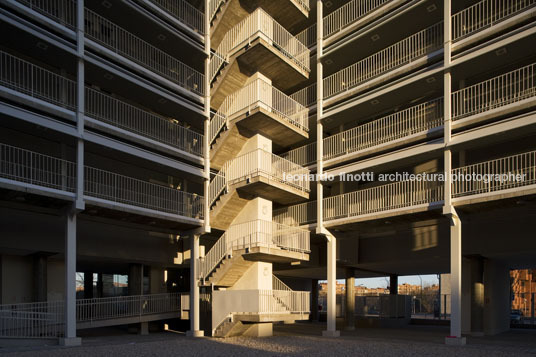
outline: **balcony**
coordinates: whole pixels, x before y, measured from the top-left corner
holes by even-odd
[[[312,143],[305,145],[289,151],[285,153],[280,155],[282,157],[299,165],[304,167],[316,164],[316,157],[317,146],[316,142],[312,142]]]
[[[150,0],[148,6],[152,6],[153,4],[170,15],[182,25],[185,25],[197,33],[204,34],[204,28],[205,24],[204,17],[204,13],[193,6],[184,0]]]
[[[91,167],[86,166],[84,172],[84,198],[87,204],[143,215],[153,216],[164,219],[179,220],[193,224],[198,224],[203,217],[204,212],[203,197],[168,187],[144,181]],[[6,188],[69,200],[73,200],[76,187],[76,164],[72,162],[0,143],[0,184]]]
[[[85,32],[89,47],[103,53],[113,59],[117,60],[119,56],[132,63],[132,66],[135,70],[143,75],[147,75],[146,68],[159,77],[170,81],[173,88],[175,84],[186,93],[195,94],[192,98],[199,99],[204,95],[204,75],[150,44],[104,18],[89,9],[85,9]]]
[[[453,128],[475,124],[489,119],[495,117],[536,106],[536,71],[535,73],[536,64],[535,63],[526,66],[459,90],[452,93],[452,112]]]
[[[77,8],[77,3],[73,0],[49,0],[45,1],[41,0],[15,0],[18,2],[26,6],[36,12],[47,17],[55,22],[64,26],[72,30],[76,30],[77,18],[76,14]]]
[[[261,72],[273,81],[274,86],[284,91],[295,85],[296,83],[308,78],[310,67],[310,51],[284,28],[274,20],[263,10],[259,8],[233,28],[227,33],[211,58],[209,73],[210,79],[213,84],[211,92],[211,102],[214,107],[219,107],[227,96],[240,89],[246,82],[249,77],[256,72]],[[226,77],[233,80],[225,80]]]
[[[237,155],[240,151],[249,133],[259,133],[271,139],[275,145],[287,146],[308,137],[308,109],[284,94],[263,79],[255,79],[238,91],[227,97],[211,120],[210,131],[210,141],[213,146],[211,153],[211,165],[216,168],[221,168],[224,163]],[[218,135],[219,139],[214,142]]]
[[[438,23],[398,42],[323,79],[324,105],[329,106],[355,95],[372,87],[407,73],[430,62],[436,57],[440,59],[439,54],[443,45],[443,23]]]
[[[452,174],[453,178],[452,189],[453,205],[461,205],[469,203],[474,203],[480,200],[485,201],[492,199],[496,199],[512,197],[529,194],[534,194],[536,190],[536,151],[533,151],[488,161],[453,169]]]
[[[303,203],[283,208],[273,211],[273,220],[279,223],[291,226],[299,226],[311,224],[315,224],[317,221],[317,201],[310,201]]]

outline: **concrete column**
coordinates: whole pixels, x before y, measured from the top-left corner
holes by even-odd
[[[483,334],[484,294],[483,273],[483,266],[484,262],[482,257],[472,257],[471,260],[471,328],[471,334],[477,336],[482,336]]]
[[[510,326],[510,277],[508,267],[503,263],[490,259],[486,259],[484,263],[484,335],[493,335],[504,332],[509,330]]]
[[[345,330],[355,330],[355,273],[353,269],[346,269],[346,277],[345,296],[346,300],[345,321]]]
[[[91,272],[84,272],[84,297],[85,299],[89,299],[93,298],[93,273]]]
[[[84,190],[84,142],[83,138],[84,134],[84,130],[85,94],[85,79],[84,54],[84,35],[85,31],[84,24],[84,0],[79,0],[77,3],[77,85],[77,109],[76,113],[77,125],[77,134],[78,134],[76,150],[77,155],[76,164],[76,191],[75,210],[85,210],[85,203],[83,198]]]
[[[33,257],[33,277],[34,281],[33,292],[33,301],[40,302],[47,301],[47,259],[47,255],[42,253],[36,253]]]
[[[323,331],[323,336],[330,337],[337,337],[341,334],[336,328],[336,255],[336,238],[332,235],[328,236],[327,249],[327,283],[328,287],[327,294],[327,330]]]
[[[60,338],[60,344],[66,346],[75,346],[81,344],[81,339],[76,337],[76,240],[77,228],[76,230],[77,217],[76,213],[68,212],[66,215],[65,251],[65,325],[64,338]]]
[[[319,313],[318,309],[319,303],[319,290],[318,279],[312,279],[311,294],[311,321],[319,321]]]
[[[143,264],[130,264],[129,268],[128,283],[128,295],[143,295]]]
[[[199,255],[199,235],[196,234],[189,237],[190,241],[191,256],[190,259],[190,329],[187,333],[187,336],[194,337],[200,337],[204,336],[204,332],[199,328],[200,324],[200,308],[199,279],[198,267]]]
[[[204,136],[203,140],[204,152],[204,213],[204,229],[207,234],[211,231],[210,222],[210,204],[209,200],[210,168],[210,106],[211,101],[210,88],[210,52],[211,48],[210,33],[210,16],[209,12],[210,4],[210,0],[205,0],[204,27],[205,36],[204,37],[205,46],[204,48],[206,57],[204,65],[205,77],[204,87],[205,91],[204,116],[205,116],[204,127]]]
[[[390,286],[389,291],[390,295],[398,295],[398,275],[394,274],[391,274],[390,277]]]

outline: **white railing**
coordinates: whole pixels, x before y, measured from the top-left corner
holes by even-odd
[[[204,215],[204,210],[203,197],[176,189],[144,181],[91,167],[85,166],[85,182],[84,194],[88,196],[125,204],[184,216],[194,218],[202,219]]]
[[[181,293],[164,293],[160,294],[139,295],[86,299],[77,299],[76,305],[77,322],[87,322],[132,317],[137,317],[146,315],[176,312],[180,310]]]
[[[310,49],[316,45],[317,37],[316,39],[317,33],[317,29],[316,24],[314,24],[300,32],[296,36],[297,39],[308,48]]]
[[[259,298],[259,313],[266,314],[278,314],[282,313],[299,314],[306,314],[310,313],[310,292],[304,291],[271,290],[258,290]]]
[[[347,3],[323,18],[323,25],[324,39],[340,31],[349,25],[363,17],[369,13],[389,2],[391,0],[354,0]]]
[[[291,206],[279,209],[273,211],[273,220],[279,223],[291,226],[299,226],[301,225],[315,223],[317,219],[317,209],[316,200],[307,202]]]
[[[251,42],[257,36],[261,36],[286,56],[291,59],[294,63],[304,70],[309,71],[310,67],[310,52],[304,44],[303,44],[273,19],[262,9],[259,8],[227,32],[212,57],[210,63],[210,80],[213,80],[223,64],[229,61],[229,56],[235,49],[240,48]]]
[[[262,176],[289,186],[304,192],[310,192],[309,170],[283,158],[261,149],[257,149],[226,162],[220,171],[211,182],[209,201],[212,204],[223,190],[230,185],[253,177]]]
[[[484,112],[529,98],[536,95],[536,76],[535,67],[535,63],[529,65],[476,84],[459,90],[452,93],[452,116],[453,120],[461,119],[475,114]]]
[[[177,19],[182,23],[190,27],[199,33],[204,34],[204,16],[203,12],[199,10],[184,0],[149,0],[170,14]]]
[[[151,70],[155,73],[176,83],[180,86],[190,91],[199,95],[204,95],[204,75],[157,48],[92,11],[85,8],[85,33],[88,38],[112,50],[122,56],[128,59],[138,63]]]
[[[226,0],[210,0],[209,3],[209,10],[208,8],[209,13],[209,17],[210,21],[212,21],[222,4],[224,4]]]
[[[195,155],[203,156],[203,135],[177,124],[175,120],[166,118],[156,114],[144,110],[93,89],[86,87],[85,92],[86,115],[95,119],[149,138],[175,147]]]
[[[76,84],[75,82],[57,74],[0,50],[0,85],[48,102],[60,106],[73,110],[76,108]]]
[[[306,11],[309,11],[310,9],[310,0],[291,0],[299,4],[299,6],[303,7]]]
[[[74,192],[76,184],[76,165],[72,162],[34,152],[0,143],[0,177],[7,179],[69,192]]]
[[[211,121],[211,144],[224,126],[229,123],[229,118],[250,112],[254,109],[261,108],[272,113],[285,121],[301,130],[308,131],[308,109],[267,82],[262,79],[256,79],[232,94],[226,97],[217,112],[213,117]]]
[[[479,163],[458,168],[452,170],[452,197],[458,197],[498,191],[513,188],[536,184],[536,151],[532,151],[524,153],[502,158]]]
[[[325,221],[391,210],[425,204],[443,201],[443,187],[442,182],[436,181],[409,181],[401,181],[369,188],[331,197],[325,198],[323,202],[323,217]]]
[[[359,126],[325,138],[323,144],[324,152],[323,159],[327,160],[361,150],[383,144],[437,127],[443,124],[443,99],[436,99],[406,109]]]
[[[49,301],[45,302],[6,304],[0,305],[0,338],[56,338],[64,335],[64,305],[63,301]]]
[[[491,26],[509,17],[517,14],[535,5],[536,0],[483,0],[460,11],[452,16],[452,33],[453,41],[459,40],[475,33]]]
[[[280,155],[280,156],[301,166],[308,166],[316,163],[316,154],[317,146],[315,142],[293,149],[285,153]]]
[[[438,23],[396,43],[323,79],[324,98],[328,98],[335,95],[348,90],[358,85],[411,62],[441,48],[443,41],[443,27],[442,23]]]
[[[71,0],[17,0],[17,1],[42,14],[67,27],[73,29],[76,27],[76,13],[77,5],[75,1]]]
[[[273,273],[272,276],[272,288],[273,290],[292,291],[287,285],[276,276]]]
[[[225,256],[236,250],[242,250],[247,248],[262,247],[275,248],[304,253],[310,252],[310,234],[308,230],[304,230],[294,226],[288,226],[271,221],[259,220],[261,219],[232,225],[227,230],[214,245],[200,262],[200,277],[205,280],[218,265]]]
[[[316,91],[317,87],[316,83],[314,83],[290,95],[290,97],[305,107],[309,108],[310,107],[317,104],[316,103],[317,99],[316,95]]]

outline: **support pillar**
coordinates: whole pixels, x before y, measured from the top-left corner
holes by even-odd
[[[346,269],[346,277],[345,296],[346,300],[345,321],[345,330],[355,330],[355,273],[353,269]]]
[[[33,257],[33,276],[34,280],[33,293],[33,301],[38,302],[42,302],[47,301],[47,263],[48,259],[46,254],[40,253],[36,253]]]
[[[484,262],[482,257],[475,257],[471,259],[471,334],[475,336],[483,336],[484,334],[483,328],[484,318],[484,295],[483,272],[483,266]]]
[[[398,275],[394,274],[391,274],[390,277],[390,281],[389,294],[392,295],[398,295]]]
[[[484,292],[485,296],[484,303],[484,335],[493,335],[508,331],[510,328],[510,311],[511,307],[510,286],[510,272],[508,266],[501,262],[491,259],[484,260]]]
[[[311,321],[319,321],[319,309],[318,311],[319,303],[319,290],[318,279],[314,279],[312,280],[311,295]]]
[[[129,268],[128,283],[128,295],[143,295],[143,264],[130,264]]]
[[[339,337],[341,332],[336,329],[336,283],[337,285],[336,276],[336,238],[332,235],[328,236],[327,251],[327,283],[328,287],[327,292],[327,330],[323,331],[322,335],[326,337]]]
[[[93,298],[93,273],[91,272],[84,272],[84,297],[85,299],[89,299]]]
[[[204,332],[199,328],[200,324],[199,279],[198,267],[199,255],[199,235],[195,234],[190,237],[190,247],[191,251],[190,264],[190,329],[187,333],[187,336],[194,337],[200,337],[204,336]]]

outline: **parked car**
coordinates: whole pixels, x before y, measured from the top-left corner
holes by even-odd
[[[511,310],[510,319],[512,323],[519,323],[521,322],[522,314],[521,310],[515,309],[513,310]]]

